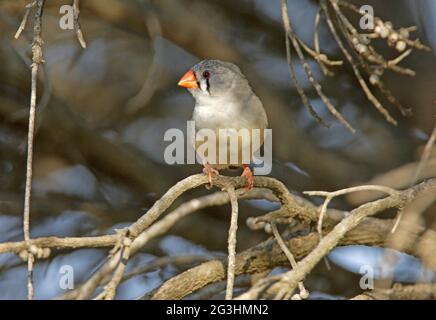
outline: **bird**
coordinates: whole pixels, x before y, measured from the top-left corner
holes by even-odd
[[[257,128],[260,133],[260,147],[263,143],[263,132],[268,126],[267,115],[261,101],[252,89],[247,79],[243,74],[238,66],[232,63],[214,59],[205,59],[196,64],[185,73],[179,81],[178,85],[187,89],[195,100],[195,104],[192,119],[195,124],[195,130],[210,129],[219,137],[219,130],[229,130],[226,131],[246,129],[250,132]],[[219,170],[230,168],[244,168],[241,176],[246,178],[247,182],[245,189],[249,190],[253,187],[254,179],[250,164],[255,151],[253,145],[252,134],[248,140],[242,140],[239,136],[238,155],[238,161],[234,163],[216,163],[212,164],[203,158],[203,172],[208,175],[209,187],[212,187],[212,175],[219,175]],[[250,159],[243,161],[241,154],[244,149],[250,150]],[[194,148],[198,150],[200,144],[197,140],[194,144]],[[228,147],[226,158],[230,157],[230,151]],[[219,150],[219,138],[216,144]]]

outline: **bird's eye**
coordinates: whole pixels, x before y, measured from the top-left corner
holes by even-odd
[[[202,75],[204,77],[202,78],[208,79],[210,77],[210,73],[207,69],[206,71],[204,71]]]

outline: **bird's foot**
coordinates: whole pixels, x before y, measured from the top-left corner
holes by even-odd
[[[254,179],[253,174],[249,166],[247,165],[243,165],[243,172],[241,175],[241,177],[245,177],[247,179],[247,183],[245,187],[245,192],[247,192],[253,188],[254,184]]]
[[[207,185],[206,186],[207,189],[211,189],[213,186],[212,179],[212,175],[214,174],[218,176],[219,175],[219,171],[213,168],[209,165],[208,164],[204,164],[203,173],[207,175],[208,177],[209,184]]]

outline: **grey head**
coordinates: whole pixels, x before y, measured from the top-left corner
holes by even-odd
[[[245,76],[241,72],[238,66],[233,63],[210,59],[206,59],[198,63],[189,70],[178,84],[185,87],[186,87],[195,99],[197,103],[201,104],[211,102],[218,100],[222,101],[225,100],[231,101],[245,98],[245,96],[252,94],[252,91]],[[186,77],[192,81],[184,83],[183,80]]]

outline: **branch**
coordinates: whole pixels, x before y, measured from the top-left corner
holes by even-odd
[[[386,198],[365,204],[351,211],[349,215],[345,218],[329,233],[323,238],[315,249],[301,261],[298,263],[296,268],[279,276],[277,282],[271,286],[268,290],[276,293],[283,285],[287,285],[290,289],[294,289],[300,280],[301,282],[309,272],[315,267],[318,262],[340,243],[341,239],[345,236],[347,232],[359,225],[365,218],[375,214],[386,209],[394,207],[401,207],[415,199],[418,194],[422,194],[428,192],[435,192],[436,188],[436,179],[431,179],[412,188],[407,189],[403,191],[392,194]],[[239,298],[243,299],[250,296],[251,292],[257,290],[263,283],[259,283],[247,292],[240,296]]]
[[[436,284],[433,283],[429,284],[420,284],[408,285],[404,286],[400,284],[395,284],[392,289],[379,289],[377,288],[374,290],[366,292],[352,298],[351,300],[432,300],[436,299]]]
[[[154,221],[182,194],[188,190],[208,183],[208,177],[202,174],[198,174],[189,177],[179,182],[167,191],[162,198],[157,201],[144,215],[128,228],[130,238],[133,242],[130,250],[130,255],[133,255],[151,239],[165,233],[182,218],[203,208],[216,205],[222,205],[229,202],[229,195],[225,192],[220,192],[207,196],[198,199],[194,199],[182,205],[167,215],[161,220],[153,224]],[[242,198],[248,199],[253,198],[260,198],[274,200],[279,200],[289,208],[289,215],[295,215],[298,213],[303,221],[316,221],[317,212],[315,207],[308,204],[290,193],[280,181],[267,177],[260,177],[258,176],[254,178],[254,186],[258,188],[267,188],[271,190],[275,193],[275,197],[263,189],[253,189],[246,194],[242,195],[242,190],[237,190],[237,195]],[[103,279],[117,267],[120,260],[119,252],[113,255],[109,260],[80,287],[67,293],[59,298],[70,299],[85,299],[90,297],[98,286],[102,283]],[[215,186],[225,188],[230,185],[236,188],[243,188],[245,185],[245,179],[238,177],[231,177],[219,176],[214,178],[213,182]],[[131,232],[140,232],[139,236],[134,236]]]
[[[15,40],[19,38],[26,27],[28,17],[31,11],[35,6],[37,2],[37,0],[33,0],[33,1],[28,3],[26,6],[26,10],[22,20],[18,29],[14,36]]]
[[[380,113],[384,115],[387,121],[395,125],[397,124],[396,120],[392,118],[388,111],[383,107],[379,101],[373,94],[366,83],[361,74],[359,69],[352,56],[345,47],[343,43],[336,30],[336,28],[330,16],[326,2],[326,0],[321,0],[320,4],[325,16],[326,21],[329,28],[338,46],[347,60],[351,66],[356,77],[363,91],[367,97],[369,101],[373,104]],[[335,1],[330,1],[335,10],[336,14],[338,14],[339,9],[338,9]]]
[[[84,39],[83,33],[81,29],[81,26],[79,20],[80,15],[79,2],[81,0],[74,0],[73,5],[74,23],[74,27],[77,37],[78,40],[81,46],[81,47],[85,49],[87,46],[86,42]]]
[[[0,243],[0,254],[5,253],[14,253],[18,254],[22,251],[27,251],[30,246],[35,246],[41,248],[64,249],[92,248],[105,247],[115,245],[119,238],[119,235],[103,235],[105,236],[87,237],[70,237],[66,238],[52,237],[43,237],[31,239],[28,242],[24,241],[14,242]]]
[[[327,108],[331,114],[337,118],[350,132],[355,133],[355,130],[336,108],[333,105],[326,95],[323,93],[321,85],[317,82],[309,65],[306,61],[302,52],[300,45],[289,21],[288,9],[286,0],[282,0],[282,16],[284,27],[286,32],[286,36],[290,38],[294,48],[306,73],[308,79]],[[289,50],[287,50],[288,54],[289,57]],[[287,41],[287,48],[289,45]]]
[[[98,286],[107,282],[108,276],[119,267],[120,261],[127,262],[127,258],[134,255],[153,238],[164,234],[180,220],[190,214],[206,207],[228,203],[230,199],[228,192],[219,192],[186,202],[168,214],[162,219],[154,223],[176,198],[186,191],[197,186],[208,183],[207,177],[201,174],[191,176],[181,181],[171,188],[154,206],[127,229],[140,231],[139,235],[133,238],[131,234],[127,233],[95,237],[71,238],[46,237],[25,241],[0,244],[0,253],[9,252],[19,253],[32,247],[51,248],[70,248],[114,246],[113,253],[105,264],[89,279],[81,286],[59,297],[66,299],[83,299],[91,297]],[[388,208],[398,206],[413,199],[419,192],[436,189],[436,178],[401,192],[394,192],[387,198],[369,203],[356,209],[337,226],[345,236],[338,240],[337,245],[364,244],[390,246],[384,241],[392,226],[392,221],[369,218],[364,219],[366,215],[374,214]],[[318,217],[317,207],[306,200],[292,195],[281,182],[272,178],[256,176],[254,180],[255,188],[245,194],[241,188],[235,191],[236,196],[242,199],[266,199],[270,201],[280,201],[283,209],[265,215],[263,221],[270,223],[295,219],[307,224],[316,222]],[[225,279],[225,267],[226,259],[213,260],[189,270],[167,281],[151,296],[155,299],[179,299],[204,286]],[[282,247],[273,240],[269,240],[236,255],[234,265],[234,275],[257,273],[264,272],[280,265],[287,265],[289,261]],[[436,269],[436,263],[432,251],[436,243],[436,234],[419,227],[411,228],[411,239],[418,239],[417,245],[406,246],[404,251],[421,257]],[[306,235],[283,240],[296,260],[300,260],[311,252],[317,246],[319,239],[318,233],[313,232]],[[240,188],[245,187],[245,178],[220,176],[214,178],[214,186]],[[337,232],[328,233],[347,213],[329,209],[326,216],[326,222],[324,230],[328,236]],[[115,288],[123,277],[123,271],[115,271],[111,279],[115,282],[109,288]],[[128,254],[122,260],[123,252],[119,248],[128,246],[126,239],[132,240]],[[114,297],[116,290],[109,289],[109,298]],[[353,225],[360,222],[359,226],[349,232]],[[321,256],[317,250],[316,257]]]
[[[355,192],[366,191],[378,191],[383,192],[387,194],[394,195],[399,192],[394,189],[385,186],[369,185],[363,185],[365,186],[360,186],[348,188],[340,190],[334,192],[316,191],[306,191],[303,193],[312,196],[324,196],[325,198],[320,210],[319,218],[317,228],[318,232],[322,237],[322,227],[323,219],[326,213],[328,204],[330,203],[333,198],[339,196]]]
[[[14,38],[18,39],[25,27],[30,12],[33,7],[36,7],[34,26],[34,36],[32,44],[31,86],[31,92],[29,116],[27,152],[26,171],[26,176],[25,193],[23,219],[23,226],[24,240],[29,244],[30,238],[30,208],[32,185],[33,149],[33,144],[35,128],[37,89],[38,71],[39,65],[44,64],[42,49],[43,41],[41,35],[43,8],[44,8],[45,0],[37,0],[39,1],[34,1],[26,6],[26,12]],[[28,278],[27,285],[28,299],[32,300],[34,295],[33,282],[33,275],[34,253],[35,250],[30,250],[31,247],[28,245],[29,250],[26,256],[27,260]]]
[[[227,192],[229,196],[230,201],[232,210],[231,211],[231,221],[229,230],[228,241],[228,256],[227,277],[226,300],[232,300],[233,294],[233,289],[235,274],[235,265],[236,247],[236,243],[237,239],[236,237],[238,225],[238,203],[236,194],[235,189],[231,186],[227,187]]]
[[[368,245],[385,245],[386,238],[389,233],[393,223],[391,220],[384,220],[365,218],[367,216],[401,204],[414,198],[419,190],[436,190],[436,179],[432,179],[419,185],[383,199],[362,206],[354,210],[352,214],[343,220],[350,229],[344,230],[343,224],[338,227],[340,231],[336,230],[330,237],[336,238],[338,231],[343,236],[336,244],[341,245],[363,244]],[[211,283],[223,280],[225,276],[225,259],[207,262],[186,271],[168,280],[152,295],[152,299],[180,299],[193,292]],[[281,249],[274,241],[269,240],[236,255],[235,275],[261,272],[289,262]],[[286,241],[288,247],[294,256],[298,260],[306,256],[317,246],[319,239],[317,233],[311,233],[305,236],[294,237]],[[405,251],[418,256],[425,255],[429,257],[433,256],[431,248],[436,244],[436,237],[433,231],[429,230],[423,234],[422,228],[415,228],[419,242],[425,241],[425,245],[410,246]],[[358,224],[362,223],[352,230],[351,226]],[[314,254],[319,257],[319,250]],[[302,280],[301,276],[297,282]],[[307,217],[307,213],[302,215]],[[328,228],[324,231],[328,233]],[[359,218],[350,218],[355,216]]]
[[[271,225],[272,231],[277,242],[280,247],[281,248],[288,259],[293,269],[297,267],[297,263],[294,257],[287,246],[286,245],[279,232],[275,223],[271,223]],[[301,300],[301,298],[305,299],[309,296],[309,292],[305,289],[303,282],[302,281],[298,284],[300,291],[301,292],[297,295]],[[288,295],[292,294],[292,290],[287,290],[287,288],[284,288],[284,290],[279,291],[276,296],[276,299],[280,299],[283,297],[288,297]]]

